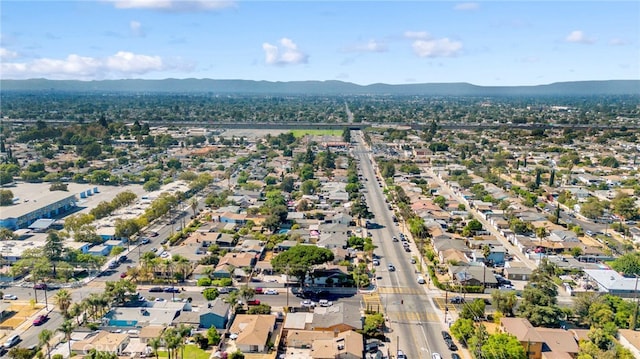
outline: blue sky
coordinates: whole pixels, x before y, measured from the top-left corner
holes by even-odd
[[[490,1],[468,2],[442,1],[235,1],[137,0],[51,1],[0,0],[0,79],[38,78],[91,80],[133,78],[155,79],[170,78],[201,78],[281,81],[304,80],[341,80],[360,84],[383,83],[397,84],[408,83],[468,82],[478,85],[534,85],[565,81],[622,79],[640,79],[640,2],[636,1]]]

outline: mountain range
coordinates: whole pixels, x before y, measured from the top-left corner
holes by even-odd
[[[28,79],[30,80],[0,80],[0,90],[6,91],[121,92],[146,93],[150,92],[177,93],[247,94],[314,95],[411,95],[434,96],[572,96],[615,95],[640,95],[640,80],[622,80],[559,82],[545,85],[527,86],[479,86],[467,83],[432,83],[391,85],[382,83],[367,85],[361,85],[340,81],[300,81],[278,82],[243,80],[187,79],[142,80],[134,79],[87,81],[67,80]]]

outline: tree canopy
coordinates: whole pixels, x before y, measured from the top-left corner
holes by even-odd
[[[310,245],[296,245],[274,257],[271,261],[271,263],[275,271],[282,273],[286,273],[294,276],[298,279],[300,283],[303,283],[306,277],[311,271],[313,266],[325,263],[333,260],[335,255],[328,249]]]

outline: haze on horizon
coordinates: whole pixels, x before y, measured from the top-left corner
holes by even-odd
[[[0,79],[25,79],[36,78],[77,80],[195,78],[260,80],[272,81],[339,80],[364,85],[375,83],[401,84],[466,82],[482,86],[523,86],[569,81],[640,79],[640,1],[570,1],[562,2],[542,1],[516,2],[494,1],[465,2],[445,1],[347,1],[337,2],[315,1],[137,0],[45,1],[2,1],[0,37]]]

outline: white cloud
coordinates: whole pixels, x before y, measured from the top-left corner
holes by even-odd
[[[279,41],[279,46],[264,42],[262,46],[265,53],[265,62],[270,65],[291,65],[307,63],[308,59],[308,56],[299,50],[296,44],[291,39],[283,38]]]
[[[457,4],[454,6],[454,10],[465,11],[473,11],[479,9],[480,5],[478,3],[472,2],[468,2],[466,3],[461,3]]]
[[[143,37],[146,35],[141,23],[137,21],[130,21],[130,24],[129,24],[131,35],[135,37]]]
[[[21,79],[40,77],[52,79],[78,79],[82,80],[129,77],[133,75],[140,75],[152,72],[180,68],[179,64],[166,64],[161,57],[138,54],[124,51],[120,51],[115,54],[104,58],[89,57],[72,54],[63,59],[57,59],[43,58],[24,63],[10,62],[1,62],[0,67],[0,78]]]
[[[404,36],[405,38],[414,39],[426,39],[430,38],[430,34],[428,32],[420,31],[405,31]]]
[[[386,52],[388,49],[386,44],[372,39],[367,42],[353,45],[348,47],[343,50],[349,52]]]
[[[115,7],[121,9],[145,9],[174,12],[193,12],[218,10],[235,6],[235,1],[227,0],[106,0],[114,3]]]
[[[573,43],[587,44],[591,44],[595,42],[595,39],[587,37],[582,30],[573,30],[565,39],[565,41]]]
[[[415,40],[412,44],[413,52],[420,57],[427,57],[431,58],[442,57],[455,57],[462,49],[462,43],[458,41],[452,41],[447,38],[443,38],[439,39],[435,39]]]
[[[626,41],[626,40],[618,38],[613,38],[608,41],[609,45],[616,46],[622,46],[630,44]]]
[[[5,48],[0,48],[0,59],[4,60],[8,59],[12,59],[18,57],[18,53],[14,51],[9,50]]]

